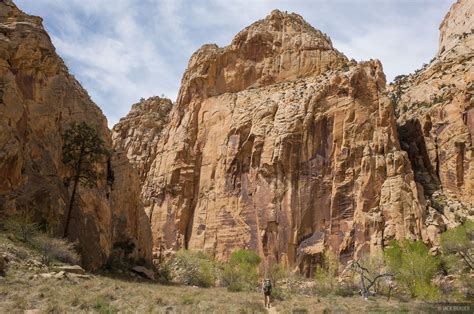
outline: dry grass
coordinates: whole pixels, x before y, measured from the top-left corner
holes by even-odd
[[[0,286],[0,308],[7,313],[21,313],[27,309],[39,309],[43,312],[64,313],[114,313],[118,312],[129,313],[265,313],[261,296],[257,293],[235,293],[229,292],[224,288],[196,288],[184,286],[166,286],[158,284],[128,281],[100,276],[96,276],[90,280],[83,280],[77,283],[72,282],[66,279],[38,279],[32,282],[25,278],[15,278],[7,277],[7,283]],[[411,306],[397,302],[386,302],[382,300],[375,300],[363,301],[360,297],[344,298],[339,297],[329,298],[318,298],[293,295],[283,301],[279,301],[274,304],[275,310],[282,313],[294,313],[353,312],[359,309],[362,313],[373,312],[407,312]]]
[[[124,275],[98,274],[89,279],[50,278],[32,277],[36,274],[50,271],[55,265],[51,265],[48,269],[34,269],[19,258],[16,263],[11,263],[5,277],[0,279],[0,313],[21,313],[29,309],[37,309],[44,313],[204,313],[265,313],[262,297],[258,292],[229,292],[224,288],[199,288],[195,287],[166,285],[144,281],[138,278],[126,277]],[[340,313],[359,312],[363,313],[404,312],[412,311],[418,304],[395,301],[386,302],[385,297],[363,301],[361,297],[310,297],[298,294],[288,294],[280,301],[275,301],[271,313]],[[13,243],[0,233],[0,254],[6,250],[12,251]],[[41,258],[37,252],[28,251],[28,259]],[[19,243],[15,243],[13,248],[17,251]],[[29,250],[25,247],[19,250]]]

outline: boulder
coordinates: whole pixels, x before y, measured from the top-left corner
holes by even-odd
[[[73,266],[68,265],[66,266],[61,266],[57,268],[61,271],[60,272],[77,274],[84,275],[85,275],[86,272],[85,271],[83,268],[77,265],[73,265]]]
[[[41,273],[39,276],[43,278],[53,278],[56,274],[55,272],[51,272],[49,273]]]
[[[141,266],[136,266],[132,268],[132,271],[142,276],[151,280],[155,280],[155,273],[151,270],[145,267]]]

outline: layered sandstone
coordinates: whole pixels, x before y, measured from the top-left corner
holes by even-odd
[[[162,129],[167,125],[169,116],[172,106],[171,100],[155,96],[145,100],[143,99],[138,103],[134,104],[129,114],[113,127],[112,140],[116,149],[125,152],[132,165],[139,171],[139,175],[142,181],[150,169],[150,165],[157,156],[157,144],[161,134]]]
[[[11,214],[30,211],[42,225],[55,232],[62,230],[65,209],[70,195],[64,181],[67,171],[61,161],[62,135],[71,123],[84,121],[93,126],[105,141],[107,146],[111,148],[111,138],[105,117],[78,82],[69,73],[61,58],[57,55],[48,35],[43,28],[41,18],[27,15],[19,10],[10,0],[0,0],[0,213],[2,219]],[[113,256],[120,255],[135,259],[149,259],[151,254],[149,222],[141,206],[139,180],[124,154],[113,153],[109,160],[99,166],[106,175],[94,189],[80,187],[69,233],[70,240],[78,240],[85,267],[96,269],[102,266]],[[122,250],[128,245],[131,250]]]
[[[243,30],[237,34],[230,45],[224,48],[220,48],[216,45],[205,45],[193,54],[183,77],[181,89],[177,101],[178,106],[188,103],[194,98],[199,97],[205,98],[222,94],[228,92],[232,93],[244,90],[292,80],[312,75],[322,74],[327,70],[343,64],[348,60],[333,47],[329,37],[312,27],[300,16],[294,13],[288,14],[275,10],[266,19],[258,21]]]
[[[380,61],[356,63],[334,49],[328,37],[310,26],[298,15],[274,11],[264,19],[253,24],[238,34],[229,46],[222,48],[206,44],[192,56],[184,76],[177,102],[171,111],[167,125],[159,132],[159,139],[152,149],[155,158],[144,173],[142,195],[152,226],[153,244],[159,250],[184,248],[204,250],[214,253],[217,258],[224,259],[236,248],[256,249],[268,261],[279,261],[309,272],[326,248],[332,249],[342,261],[380,249],[391,239],[427,239],[424,227],[425,210],[418,201],[418,192],[406,151],[400,150],[392,104],[385,92],[385,78]],[[129,139],[118,138],[117,147],[124,147],[124,141],[139,147],[136,136]],[[143,134],[125,126],[128,116],[116,130],[126,130],[122,134]],[[127,149],[129,159],[135,160],[133,149]]]
[[[390,88],[393,99],[396,105],[399,134],[403,149],[408,152],[417,182],[427,200],[427,206],[434,208],[443,215],[444,224],[453,225],[464,216],[472,218],[472,205],[474,201],[474,152],[473,148],[474,132],[474,2],[467,0],[460,0],[453,5],[440,26],[440,43],[439,52],[432,61],[414,74],[406,76],[400,76]],[[443,224],[435,223],[439,229],[443,230]]]

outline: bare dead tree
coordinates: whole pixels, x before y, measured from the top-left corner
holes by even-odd
[[[388,278],[392,279],[396,275],[393,273],[379,273],[375,274],[365,267],[361,265],[357,259],[356,261],[351,262],[350,269],[360,275],[360,292],[363,298],[367,299],[369,295],[375,295],[375,291],[370,290],[378,285],[378,281],[384,278]],[[390,283],[389,286],[388,299],[390,299],[390,294],[391,292],[392,286]]]

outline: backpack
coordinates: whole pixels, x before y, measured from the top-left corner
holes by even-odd
[[[264,294],[268,295],[271,294],[272,290],[272,285],[270,281],[265,281],[263,286],[263,290]]]

